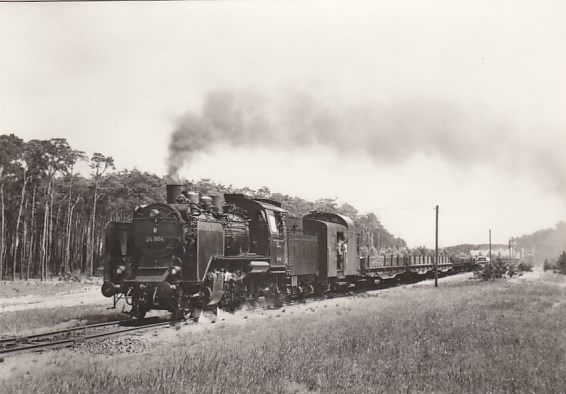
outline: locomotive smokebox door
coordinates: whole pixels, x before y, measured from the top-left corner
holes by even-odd
[[[173,207],[164,204],[156,203],[147,206],[137,211],[132,222],[132,229],[134,246],[140,252],[139,267],[167,267],[171,265],[172,256],[180,253],[176,250],[179,246],[181,241],[181,233],[179,223],[182,221],[180,212]]]

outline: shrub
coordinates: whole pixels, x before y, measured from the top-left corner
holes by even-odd
[[[556,269],[559,273],[566,274],[566,252],[563,252],[561,256],[559,258],[556,264]]]
[[[68,272],[64,275],[60,275],[57,279],[58,281],[62,281],[67,283],[72,282],[79,283],[87,280],[87,277],[83,277],[80,271],[71,271],[73,272]]]
[[[517,270],[520,272],[532,272],[533,267],[532,263],[525,262],[521,261],[517,266]]]
[[[474,273],[474,277],[485,281],[490,280],[496,279],[500,279],[506,277],[513,277],[519,273],[519,271],[514,265],[501,260],[500,258],[496,258],[498,260],[489,262],[484,265],[480,266]]]

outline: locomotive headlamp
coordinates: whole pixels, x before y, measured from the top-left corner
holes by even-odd
[[[149,216],[151,219],[155,219],[159,215],[159,211],[155,209],[153,209],[149,212]]]
[[[170,268],[171,275],[176,275],[180,273],[181,272],[181,268],[178,266],[174,266]]]
[[[120,266],[116,268],[116,274],[118,275],[122,275],[125,271],[126,270],[125,266]]]

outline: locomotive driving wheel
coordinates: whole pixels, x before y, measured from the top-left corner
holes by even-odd
[[[185,320],[186,316],[186,311],[182,308],[175,308],[172,314],[173,320],[178,321],[180,321]]]
[[[241,281],[230,280],[225,287],[225,291],[223,299],[221,303],[221,308],[226,311],[231,312],[236,311],[245,301],[246,289]]]
[[[184,296],[184,291],[181,287],[179,296],[173,297],[170,301],[170,306],[169,310],[172,314],[172,319],[176,321],[181,321],[186,319],[187,314],[189,306],[189,302],[188,297]]]
[[[131,315],[136,318],[139,319],[143,319],[148,311],[148,309],[146,306],[136,302],[132,305],[132,308]]]

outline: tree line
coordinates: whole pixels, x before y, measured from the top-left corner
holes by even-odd
[[[66,276],[72,273],[95,274],[103,259],[105,225],[110,221],[129,221],[136,206],[153,202],[164,202],[166,178],[151,173],[134,170],[115,171],[113,158],[100,153],[88,156],[83,152],[72,148],[66,140],[61,138],[25,141],[12,134],[0,135],[0,278],[15,279],[39,278],[43,280],[55,276]],[[216,183],[206,178],[199,181],[184,181],[185,188],[204,194],[227,193],[250,193],[256,196],[277,200],[293,215],[300,216],[314,210],[324,210],[343,214],[353,218],[362,231],[368,249],[397,248],[406,246],[404,241],[391,235],[383,226],[374,214],[360,215],[354,207],[345,203],[339,205],[335,199],[321,199],[313,202],[279,193],[273,193],[266,187],[255,190],[246,187],[240,189]],[[78,165],[88,164],[89,172],[86,176],[77,172]]]
[[[133,171],[110,172],[114,169],[114,159],[96,152],[88,158],[84,153],[71,147],[65,139],[33,140],[26,142],[14,135],[0,135],[0,278],[25,279],[32,277],[44,279],[50,276],[64,276],[72,272],[79,272],[90,275],[99,267],[103,251],[104,229],[109,220],[129,220],[134,205],[163,199],[163,180],[155,175]],[[85,177],[76,172],[78,162],[87,162],[90,170],[89,176]]]
[[[514,251],[520,255],[520,258],[539,265],[546,261],[550,263],[555,263],[566,249],[566,222],[560,221],[552,228],[542,229],[530,234],[524,235],[510,239],[511,245]]]

